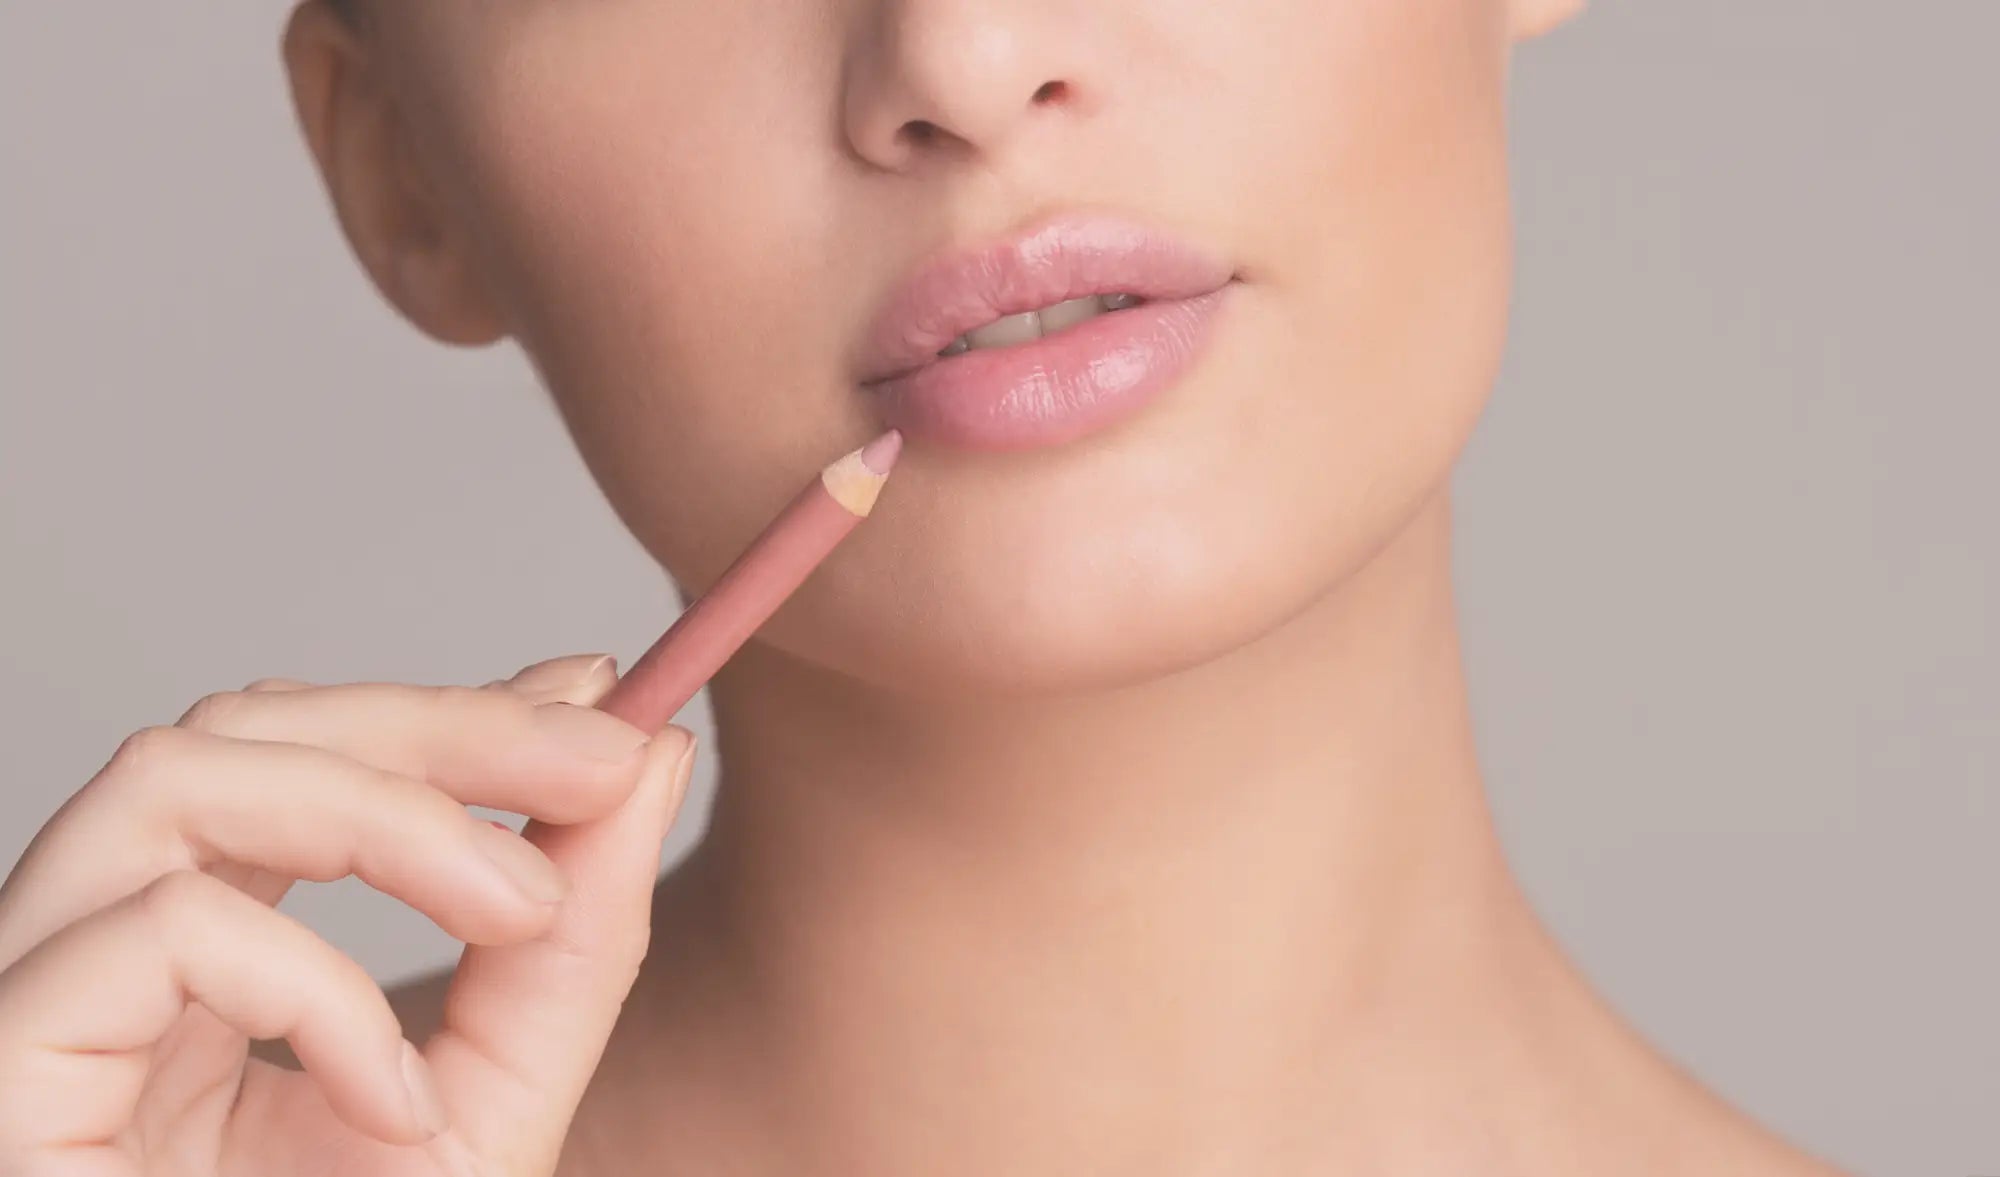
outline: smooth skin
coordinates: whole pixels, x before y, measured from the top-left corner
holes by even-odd
[[[1511,272],[1504,95],[1518,46],[1572,17],[1581,0],[356,0],[348,14],[305,0],[283,40],[300,126],[343,230],[376,289],[422,332],[455,345],[519,344],[619,518],[685,594],[701,593],[811,471],[880,427],[854,358],[867,319],[917,262],[1065,209],[1139,218],[1230,259],[1239,279],[1201,362],[1134,419],[1064,447],[992,456],[911,443],[873,515],[710,684],[721,782],[702,843],[655,888],[647,876],[668,809],[662,740],[649,787],[534,768],[532,790],[500,790],[521,751],[507,722],[439,712],[424,693],[232,693],[195,716],[279,733],[254,780],[181,735],[147,737],[53,826],[9,888],[0,939],[24,955],[0,977],[0,1074],[35,1096],[0,1129],[0,1156],[51,1175],[293,1173],[307,1156],[349,1173],[1196,1177],[1343,1173],[1402,1177],[1829,1176],[1835,1171],[1741,1114],[1639,1035],[1570,962],[1509,871],[1479,777],[1451,586],[1450,472],[1489,394],[1504,342]],[[474,943],[458,970],[397,987],[386,1008],[427,1057],[450,1129],[418,1149],[389,1017],[355,972],[230,887],[234,855],[322,878],[352,869]],[[426,801],[442,853],[357,835],[417,787],[549,817],[530,836],[571,887],[544,924],[486,890],[468,826]],[[399,789],[294,750],[339,735],[339,755],[366,761],[367,732],[421,729],[439,744],[391,766],[463,769]],[[208,1039],[174,1092],[203,1113],[134,1097],[142,1066],[192,1034]],[[289,1034],[307,1079],[242,1064],[242,1032]],[[184,793],[179,827],[133,817]],[[225,835],[200,813],[257,813]],[[548,814],[579,790],[603,807]]]
[[[685,792],[694,739],[678,726],[653,737],[591,707],[617,680],[608,657],[576,656],[537,664],[484,688],[365,683],[323,687],[274,678],[202,698],[175,723],[137,731],[37,835],[0,894],[0,1173],[101,1177],[126,1174],[548,1172],[647,947],[660,844]],[[420,911],[468,945],[420,1055],[408,1041],[380,987],[356,963],[275,906],[294,882],[354,876]],[[530,814],[526,838],[472,816],[468,803]],[[252,1039],[287,1041],[304,1072],[251,1055]]]

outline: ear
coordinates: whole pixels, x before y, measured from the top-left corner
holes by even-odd
[[[1581,13],[1587,4],[1587,0],[1508,0],[1512,35],[1516,41],[1523,41],[1538,37],[1558,27]]]
[[[407,320],[441,342],[471,346],[493,343],[507,334],[506,326],[479,279],[469,243],[451,219],[418,165],[404,119],[377,61],[373,30],[342,17],[324,0],[300,0],[285,28],[282,49],[298,120],[346,238],[377,289]]]

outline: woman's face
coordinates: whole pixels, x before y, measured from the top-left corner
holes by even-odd
[[[378,48],[441,214],[495,323],[518,339],[545,378],[585,458],[625,523],[686,589],[699,593],[820,466],[884,427],[877,395],[856,377],[855,347],[886,299],[923,260],[1065,211],[1110,212],[1171,234],[1223,260],[1236,278],[1193,366],[1131,418],[1061,445],[991,452],[913,440],[874,513],[763,633],[778,648],[870,681],[923,690],[1046,690],[1131,681],[1212,657],[1281,623],[1355,570],[1440,488],[1483,403],[1501,352],[1510,275],[1502,91],[1511,40],[1533,20],[1500,0],[842,0],[807,5],[781,0],[430,0],[379,5]]]

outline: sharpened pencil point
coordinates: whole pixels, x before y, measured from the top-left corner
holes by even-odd
[[[890,472],[902,447],[902,436],[898,430],[892,428],[863,447],[860,454],[862,462],[869,470],[878,475],[885,475]]]

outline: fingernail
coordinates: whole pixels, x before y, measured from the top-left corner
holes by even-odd
[[[536,706],[538,721],[549,735],[584,757],[607,763],[627,763],[649,738],[645,732],[603,711],[562,702],[553,702]]]
[[[518,673],[510,680],[514,689],[528,695],[544,694],[559,695],[589,683],[607,666],[615,662],[614,656],[606,654],[591,656],[583,655],[557,659],[526,668]]]
[[[690,732],[687,744],[676,767],[674,781],[676,803],[688,786],[696,763],[698,747],[698,738]]]
[[[412,1115],[422,1130],[432,1136],[442,1133],[448,1126],[448,1118],[430,1073],[430,1068],[412,1043],[406,1040],[402,1044],[401,1069]]]
[[[562,872],[533,846],[502,824],[489,822],[473,826],[476,846],[515,889],[535,903],[546,904],[558,902],[568,893],[568,883]]]
[[[693,733],[677,727],[671,727],[667,730],[685,732],[686,745],[676,761],[668,777],[668,783],[663,792],[664,826],[661,833],[662,839],[670,832],[676,822],[690,783],[697,758],[698,740]]]

